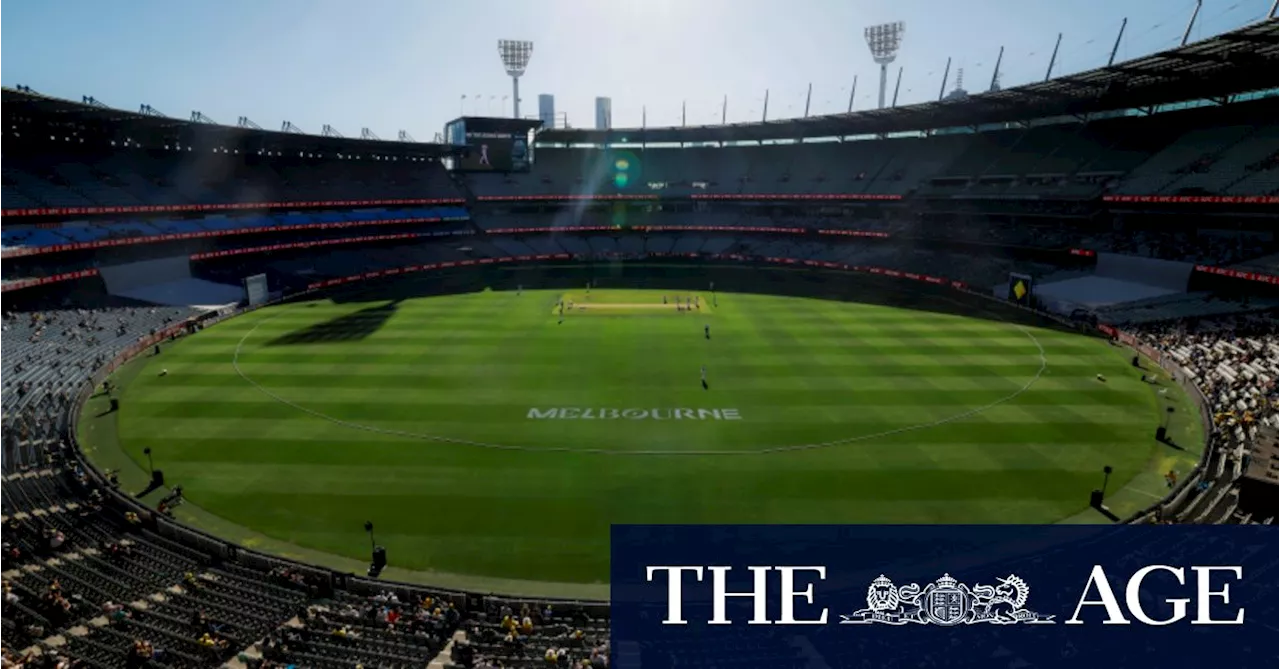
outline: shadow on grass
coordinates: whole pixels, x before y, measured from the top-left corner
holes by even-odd
[[[277,337],[266,342],[266,346],[282,346],[359,341],[368,337],[383,327],[397,311],[401,300],[397,299],[386,303],[366,308]]]
[[[801,267],[698,261],[671,260],[667,262],[566,262],[559,264],[520,266],[479,266],[435,272],[422,276],[400,275],[383,280],[375,280],[333,291],[326,296],[337,303],[376,300],[400,300],[490,290],[499,291],[563,289],[581,288],[588,283],[600,289],[708,290],[712,284],[718,292],[813,298],[872,304],[1057,330],[1078,332],[1050,319],[1012,306],[957,291],[947,286],[884,276]]]
[[[1091,507],[1099,512],[1103,516],[1111,522],[1115,523],[1120,521],[1120,517],[1114,513],[1105,505]]]

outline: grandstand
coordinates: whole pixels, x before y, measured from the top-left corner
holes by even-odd
[[[90,667],[471,666],[485,658],[516,668],[582,661],[600,667],[610,652],[608,606],[593,599],[524,598],[377,580],[255,550],[191,527],[136,496],[81,450],[80,411],[109,401],[103,381],[130,360],[242,312],[244,277],[265,273],[273,300],[325,295],[352,284],[440,272],[437,294],[456,288],[443,269],[677,262],[684,266],[772,268],[890,277],[902,286],[1006,299],[1010,273],[1033,277],[1037,289],[1027,305],[1064,326],[1102,333],[1171,373],[1200,408],[1208,439],[1199,465],[1168,483],[1168,496],[1122,519],[1127,522],[1274,523],[1275,510],[1241,495],[1241,481],[1277,421],[1277,286],[1276,21],[1271,20],[1127,64],[953,101],[790,121],[718,127],[543,131],[529,173],[463,174],[446,168],[457,146],[273,133],[161,119],[4,88],[3,257],[4,652],[63,658]],[[787,666],[809,666],[786,641],[726,649]],[[643,179],[622,185],[612,172],[620,155],[643,166]],[[723,666],[724,657],[690,658],[686,666]]]

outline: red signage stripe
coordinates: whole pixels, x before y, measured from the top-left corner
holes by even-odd
[[[412,266],[365,273],[310,283],[307,290],[313,290],[362,280],[418,271],[428,271],[480,264],[500,264],[554,259],[565,260],[578,258],[571,254],[552,254],[548,255],[529,255],[446,262]],[[968,289],[964,282],[924,274],[907,273],[885,268],[847,265],[842,263],[786,258],[765,258],[764,261],[772,264],[793,265],[797,264],[910,279],[937,285],[948,285],[960,290]],[[752,261],[757,259],[736,254],[721,254],[702,256],[696,253],[649,253],[646,258],[703,258],[717,260]],[[591,255],[582,259],[592,259]]]
[[[66,207],[7,209],[3,210],[3,216],[66,216],[110,214],[226,211],[285,208],[358,207],[379,206],[430,205],[465,205],[465,200],[461,198],[434,198],[428,199],[327,200],[321,201],[284,201],[244,203],[166,205],[141,205],[98,207]]]
[[[1149,195],[1108,195],[1101,198],[1106,202],[1129,203],[1217,203],[1240,204],[1275,204],[1280,203],[1280,197],[1274,196],[1171,196]]]
[[[206,238],[234,235],[309,230],[339,229],[369,226],[422,223],[463,220],[468,219],[459,217],[417,217],[413,218],[387,219],[267,226],[207,231],[198,231],[101,240],[34,247],[18,247],[4,250],[0,255],[0,259],[4,259],[60,252],[189,239]]]

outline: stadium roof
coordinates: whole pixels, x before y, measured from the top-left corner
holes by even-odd
[[[882,134],[1009,122],[1146,107],[1188,100],[1222,98],[1235,94],[1272,89],[1277,87],[1277,20],[1270,19],[1188,45],[1110,66],[1023,86],[948,100],[875,110],[775,121],[708,126],[597,130],[553,129],[540,132],[539,142],[561,143],[724,142]],[[264,130],[250,124],[233,126],[164,116],[144,105],[138,113],[110,108],[87,97],[83,103],[46,96],[26,89],[4,88],[0,100],[7,128],[18,118],[105,133],[183,142],[221,142],[249,149],[262,148],[281,151],[370,153],[388,155],[439,157],[458,150],[452,145],[343,137],[331,132],[324,135]]]
[[[275,131],[244,125],[230,126],[209,122],[168,117],[145,105],[137,112],[115,109],[87,98],[83,103],[47,96],[31,90],[5,87],[0,94],[7,136],[11,126],[34,122],[48,125],[52,134],[59,134],[59,128],[83,137],[120,138],[128,137],[139,143],[150,139],[150,144],[217,145],[234,146],[243,150],[265,149],[273,151],[315,153],[360,153],[390,156],[441,157],[459,149],[445,144],[342,137],[333,131],[323,135],[307,134],[296,129]]]
[[[539,143],[636,143],[760,141],[776,139],[868,135],[1029,120],[1059,116],[1088,114],[1198,99],[1206,99],[1277,88],[1277,20],[1271,19],[1188,45],[1117,64],[1042,82],[955,99],[875,110],[774,121],[708,126],[615,129],[607,130],[551,129],[539,134]]]

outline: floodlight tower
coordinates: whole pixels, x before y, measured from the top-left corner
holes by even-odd
[[[880,81],[878,103],[880,109],[884,108],[887,83],[887,66],[895,60],[905,29],[905,22],[897,21],[868,27],[864,29],[864,36],[873,56],[874,61],[880,66]]]
[[[513,85],[513,96],[514,104],[513,117],[519,119],[520,113],[519,79],[524,73],[530,59],[534,44],[530,41],[506,40],[499,40],[498,45],[499,53],[507,74],[512,77]]]

